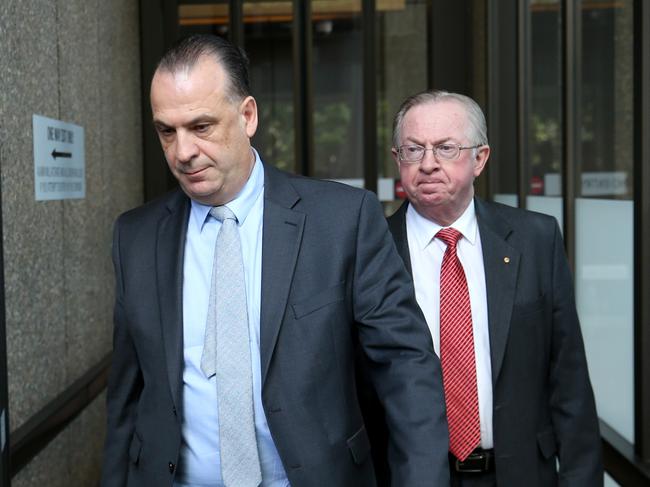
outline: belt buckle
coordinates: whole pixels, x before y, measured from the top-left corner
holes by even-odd
[[[468,473],[481,473],[489,471],[490,465],[490,459],[488,454],[480,452],[478,453],[472,452],[466,459],[465,461],[461,461],[456,457],[454,467],[457,472]]]

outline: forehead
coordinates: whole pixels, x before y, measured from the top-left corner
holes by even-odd
[[[451,100],[431,102],[418,105],[410,109],[405,115],[403,119],[401,134],[402,139],[409,137],[413,137],[426,138],[434,140],[440,140],[450,138],[461,139],[465,136],[468,126],[467,114],[463,106],[458,102]]]
[[[217,61],[207,56],[201,56],[193,66],[189,67],[184,66],[171,71],[165,69],[156,71],[151,86],[151,96],[152,104],[166,104],[167,102],[186,103],[196,100],[205,99],[217,95],[225,95],[228,81],[225,71]]]

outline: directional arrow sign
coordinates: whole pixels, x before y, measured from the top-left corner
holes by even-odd
[[[85,172],[84,131],[83,127],[38,115],[33,115],[34,180],[35,184],[35,197],[36,201],[47,200],[76,199],[85,198]]]
[[[53,159],[55,159],[58,157],[67,158],[71,158],[72,156],[73,155],[69,152],[59,152],[54,149],[51,154]]]

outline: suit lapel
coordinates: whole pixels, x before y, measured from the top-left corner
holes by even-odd
[[[507,239],[512,231],[509,226],[488,203],[476,198],[475,205],[482,246],[486,282],[492,377],[493,384],[495,384],[500,372],[507,343],[516,288],[516,280],[520,259],[520,252],[507,243]],[[404,261],[409,273],[412,273],[406,226],[406,212],[409,202],[405,202],[388,220],[389,227],[393,235],[399,253]]]
[[[491,205],[476,198],[476,211],[483,254],[486,283],[491,360],[493,386],[497,381],[501,368],[509,334],[510,324],[516,289],[516,280],[521,256],[520,252],[509,244],[507,240],[512,231],[508,224],[498,216],[498,212]]]
[[[290,183],[288,177],[275,169],[265,165],[265,184],[262,256],[261,313],[260,319],[262,382],[264,384],[273,354],[284,314],[303,233],[305,214],[291,209],[301,198]]]
[[[395,213],[388,218],[388,225],[394,239],[398,251],[410,275],[412,275],[412,269],[408,244],[406,224],[406,213],[408,206],[408,201],[405,201]]]
[[[180,386],[182,379],[183,343],[182,308],[183,268],[185,242],[189,212],[189,201],[180,190],[173,197],[168,204],[169,213],[161,219],[158,228],[156,252],[157,278],[157,285],[159,300],[159,308],[168,376],[172,398],[176,409],[180,411]]]

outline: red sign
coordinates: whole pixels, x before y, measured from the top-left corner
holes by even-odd
[[[532,176],[530,179],[530,194],[535,195],[542,195],[544,191],[544,184],[543,179],[539,176]]]
[[[406,193],[400,180],[396,180],[395,183],[395,198],[398,199],[406,199]]]

